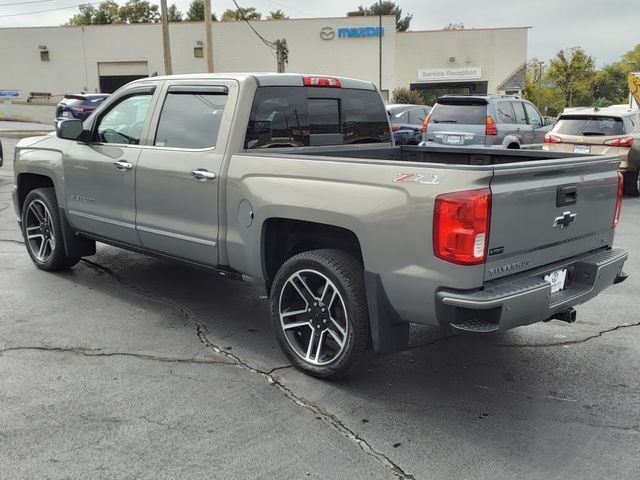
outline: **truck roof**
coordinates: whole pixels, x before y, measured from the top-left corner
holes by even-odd
[[[233,79],[239,82],[255,81],[261,86],[303,86],[303,79],[306,77],[330,78],[339,80],[340,84],[342,88],[351,88],[369,90],[376,90],[374,83],[347,77],[310,73],[311,74],[289,73],[257,72],[227,72],[223,73],[207,73],[185,74],[149,77],[134,81],[141,83],[150,79],[159,80],[186,80],[193,79],[204,80],[209,79],[213,80],[218,79]]]

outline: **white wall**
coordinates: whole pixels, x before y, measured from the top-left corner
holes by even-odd
[[[6,28],[0,30],[0,88],[23,90],[27,96],[29,91],[49,92],[55,95],[83,90],[96,91],[99,86],[98,64],[104,62],[147,62],[149,73],[164,74],[161,27],[156,24],[74,27]],[[290,52],[287,71],[331,74],[354,77],[378,83],[378,37],[339,38],[337,34],[333,40],[321,40],[319,33],[322,27],[374,27],[378,25],[378,17],[352,17],[348,18],[269,21],[251,22],[263,37],[269,40],[286,38]],[[215,71],[221,72],[276,71],[276,56],[250,29],[245,22],[214,22],[212,27]],[[195,58],[193,52],[196,42],[205,40],[204,23],[185,23],[170,24],[171,53],[174,73],[196,73],[206,71],[206,58]],[[383,90],[395,85],[395,28],[394,17],[388,16],[382,19],[385,32],[383,39]],[[50,62],[40,61],[39,45],[46,45],[50,53]]]
[[[407,86],[418,81],[417,74],[418,70],[426,68],[469,67],[482,66],[482,80],[488,81],[488,93],[496,93],[496,88],[527,60],[527,36],[528,28],[504,28],[502,29],[480,29],[446,30],[396,33],[396,80],[399,86]],[[455,57],[455,62],[450,62],[449,57]]]

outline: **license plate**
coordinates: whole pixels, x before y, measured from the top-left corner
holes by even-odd
[[[62,117],[71,117],[71,113],[67,111],[63,111],[62,113]]]
[[[590,152],[590,148],[592,148],[588,145],[574,145],[574,150],[573,148],[574,153],[589,154]]]
[[[557,292],[563,289],[566,281],[567,269],[561,269],[563,270],[558,270],[544,276],[544,280],[548,281],[551,285],[551,293]]]
[[[462,140],[460,135],[450,135],[448,136],[447,137],[447,143],[452,144],[460,144]]]

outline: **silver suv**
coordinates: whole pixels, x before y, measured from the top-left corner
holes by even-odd
[[[439,98],[422,127],[422,145],[441,144],[459,146],[478,145],[490,147],[498,147],[515,149],[524,148],[541,148],[545,133],[549,131],[551,122],[545,120],[533,104],[516,96],[500,95],[446,95]]]

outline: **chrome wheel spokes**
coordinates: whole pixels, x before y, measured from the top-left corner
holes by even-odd
[[[52,254],[55,248],[55,239],[53,229],[52,217],[46,205],[40,200],[33,200],[27,208],[25,223],[26,242],[33,256],[40,262],[46,262]]]
[[[300,270],[291,275],[287,280],[281,291],[279,302],[279,314],[282,328],[289,344],[298,356],[304,361],[314,365],[327,365],[340,356],[346,346],[349,327],[345,303],[335,284],[320,272],[313,270]]]

